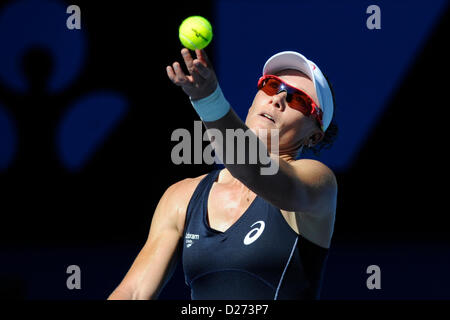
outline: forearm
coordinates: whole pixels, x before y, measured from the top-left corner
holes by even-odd
[[[148,284],[144,285],[142,284],[134,288],[128,285],[121,283],[109,296],[106,300],[149,300],[157,298],[161,289],[162,289],[163,285],[154,288]]]
[[[133,296],[131,292],[131,291],[121,289],[123,288],[118,287],[111,293],[107,299],[108,300],[133,300]]]
[[[209,137],[213,140],[213,146],[217,157],[225,166],[233,176],[247,182],[258,180],[258,177],[266,175],[273,175],[277,173],[279,160],[276,155],[271,158],[269,151],[278,154],[278,135],[276,130],[259,130],[258,135],[247,127],[245,124],[237,115],[226,100],[219,87],[212,95],[206,98],[196,101],[191,102],[208,130]]]
[[[150,300],[155,299],[158,297],[159,293],[156,289],[154,294],[149,296],[143,295],[136,291],[136,292],[125,289],[118,287],[111,293],[107,299],[108,300]]]
[[[209,136],[214,138],[213,144],[216,155],[233,176],[244,182],[255,181],[267,171],[271,164],[272,160],[264,141],[259,138],[254,132],[247,127],[231,108],[228,113],[223,117],[214,121],[204,121],[205,127],[211,132]],[[220,134],[220,138],[216,137]]]
[[[166,234],[165,237],[158,237],[156,241],[147,243],[136,258],[127,274],[120,284],[109,296],[107,300],[143,300],[156,299],[167,282],[172,276],[177,264],[179,248],[170,249],[170,235]]]

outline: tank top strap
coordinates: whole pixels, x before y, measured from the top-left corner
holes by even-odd
[[[217,178],[221,170],[222,169],[217,169],[210,172],[200,181],[193,194],[189,202],[188,207],[186,212],[186,216],[184,230],[185,233],[187,227],[192,219],[202,219],[203,215],[202,214],[203,205],[204,201],[206,201],[210,191],[211,187]]]

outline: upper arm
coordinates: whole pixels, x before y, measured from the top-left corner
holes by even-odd
[[[303,180],[307,187],[308,206],[304,206],[303,210],[295,212],[299,233],[312,242],[324,248],[329,248],[334,228],[336,204],[337,200],[337,182],[335,176],[330,169],[318,161],[312,160],[299,160],[295,165],[297,169],[297,173]]]
[[[242,179],[242,182],[254,192],[275,206],[283,210],[290,211],[324,212],[333,206],[333,201],[335,201],[337,190],[337,184],[336,179],[332,171],[326,166],[318,161],[306,159],[298,160],[290,163],[280,158],[278,171],[273,175],[251,175],[249,180]]]
[[[301,211],[321,213],[327,215],[335,210],[337,194],[337,180],[332,170],[322,163],[315,160],[305,159],[296,161],[292,165],[294,179],[300,183],[294,184],[297,188],[302,190],[297,193],[304,195],[302,198],[294,197],[295,206]]]
[[[185,179],[169,187],[161,198],[155,210],[146,242],[136,258],[128,272],[116,290],[129,293],[132,299],[146,299],[155,298],[159,293],[164,284],[164,280],[169,276],[172,270],[176,265],[177,252],[179,243],[183,233],[184,219],[188,203],[193,191],[189,192],[193,188],[191,179]]]

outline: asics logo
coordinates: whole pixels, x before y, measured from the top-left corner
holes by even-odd
[[[256,226],[254,225],[259,224],[259,226],[254,228],[248,232],[243,241],[245,245],[249,245],[251,244],[259,238],[263,232],[265,227],[265,225],[264,221],[257,221],[251,225],[251,227]]]

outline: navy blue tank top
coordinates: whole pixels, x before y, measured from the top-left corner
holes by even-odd
[[[211,187],[220,173],[219,169],[211,172],[201,180],[192,196],[187,209],[183,240],[182,260],[186,283],[191,289],[191,299],[218,299],[222,300],[243,299],[317,299],[319,296],[323,272],[326,261],[328,250],[314,244],[296,233],[286,222],[279,209],[257,196],[240,218],[224,232],[212,229],[207,222],[207,202]]]

